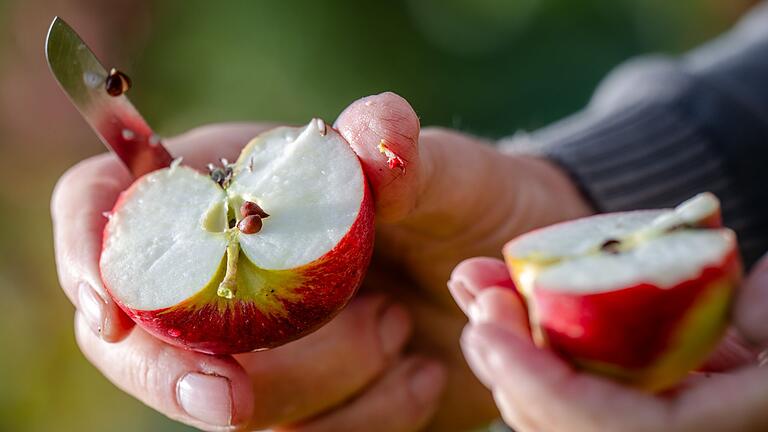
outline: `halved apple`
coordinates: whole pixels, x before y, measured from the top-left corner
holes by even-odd
[[[204,352],[220,354],[238,353],[278,346],[311,332],[332,318],[347,303],[360,284],[372,254],[374,209],[371,195],[359,161],[349,144],[334,130],[318,119],[303,128],[276,128],[257,137],[246,146],[235,164],[211,169],[210,176],[178,164],[143,176],[120,196],[105,227],[100,265],[103,282],[118,304],[143,328],[169,343]]]
[[[504,254],[516,285],[526,299],[535,341],[540,345],[552,348],[583,368],[609,375],[642,388],[655,391],[670,387],[703,361],[719,339],[727,323],[728,313],[733,293],[741,278],[741,267],[735,235],[731,230],[720,227],[719,201],[709,193],[697,196],[672,210],[651,210],[600,215],[554,225],[521,236],[504,246]]]

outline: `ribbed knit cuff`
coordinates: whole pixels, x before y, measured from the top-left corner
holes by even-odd
[[[616,211],[643,208],[655,208],[672,206],[701,191],[709,190],[720,196],[726,195],[730,186],[720,156],[714,152],[707,139],[677,114],[664,105],[644,104],[607,114],[586,111],[560,125],[540,131],[532,136],[532,141],[542,143],[541,152],[564,167],[582,188],[586,195],[600,211]]]

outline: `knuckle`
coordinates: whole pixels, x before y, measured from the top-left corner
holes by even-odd
[[[140,389],[151,389],[152,385],[155,381],[155,372],[158,368],[155,368],[155,362],[149,359],[147,356],[135,355],[135,361],[130,363],[131,365],[130,369],[126,371],[133,388]]]
[[[438,126],[430,126],[421,129],[420,140],[428,140],[438,142],[447,140],[454,136],[455,132],[447,128]]]
[[[163,364],[172,359],[166,359],[167,353],[162,347],[148,349],[138,349],[129,351],[124,358],[122,376],[126,385],[132,394],[143,395],[152,406],[160,407],[165,406],[172,397],[173,389],[167,373],[168,367]]]

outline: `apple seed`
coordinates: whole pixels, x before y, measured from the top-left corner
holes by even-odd
[[[251,201],[244,201],[240,208],[240,212],[243,218],[253,215],[259,216],[261,218],[265,218],[269,216],[259,205]]]
[[[105,80],[105,88],[108,94],[114,97],[120,96],[121,95],[129,90],[131,86],[131,81],[129,77],[122,72],[117,70],[116,68],[112,68]]]
[[[262,220],[258,215],[253,214],[243,218],[237,225],[238,229],[244,234],[256,234],[261,230],[263,225]]]

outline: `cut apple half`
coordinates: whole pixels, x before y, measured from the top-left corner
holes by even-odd
[[[719,228],[719,203],[713,194],[701,194],[673,209],[640,211],[600,215],[554,225],[524,235],[505,245],[504,254],[516,285],[527,301],[535,341],[540,345],[551,347],[584,368],[608,374],[649,390],[659,390],[671,386],[703,361],[725,328],[732,294],[740,279],[741,269],[735,234],[727,228]]]
[[[144,175],[120,196],[105,228],[100,264],[103,281],[114,298],[133,319],[158,337],[175,344],[209,353],[238,353],[277,346],[306,334],[333,317],[348,301],[361,282],[371,254],[373,239],[373,204],[359,160],[347,142],[337,132],[317,119],[304,128],[276,128],[257,137],[245,147],[236,163],[211,168],[209,176],[179,164]]]

